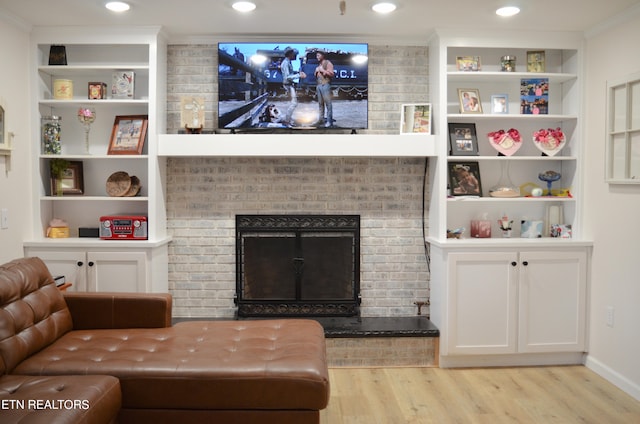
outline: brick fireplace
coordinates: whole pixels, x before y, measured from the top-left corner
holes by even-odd
[[[361,316],[415,316],[417,309],[413,302],[427,299],[429,277],[422,234],[423,190],[425,159],[421,158],[170,158],[168,165],[167,201],[168,227],[173,239],[169,249],[169,285],[174,297],[174,315],[180,317],[234,317],[236,312],[234,300],[236,290],[235,233],[235,217],[239,214],[351,214],[360,215],[360,235],[361,263],[360,274]]]
[[[235,255],[235,215],[242,214],[354,214],[361,216],[360,314],[365,317],[410,316],[418,312],[414,302],[428,298],[429,275],[422,232],[423,214],[428,213],[428,204],[423,206],[424,158],[370,157],[363,151],[363,157],[322,157],[322,145],[318,144],[319,158],[273,157],[229,157],[167,158],[167,226],[173,240],[169,247],[169,286],[174,298],[174,317],[233,317],[236,312],[234,301],[236,284]],[[419,103],[429,100],[427,47],[423,46],[399,46],[369,45],[369,131],[373,134],[399,134],[401,103]],[[214,44],[170,45],[168,51],[167,133],[176,133],[180,128],[180,97],[192,95],[204,96],[206,104],[205,119],[208,127],[216,120],[217,52],[215,43]]]

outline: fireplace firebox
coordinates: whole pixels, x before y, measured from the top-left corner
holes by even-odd
[[[236,215],[236,301],[238,317],[359,316],[360,294],[360,215]]]

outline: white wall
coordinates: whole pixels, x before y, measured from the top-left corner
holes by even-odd
[[[29,67],[29,35],[26,26],[13,19],[0,9],[0,57],[2,57],[2,70],[0,80],[0,101],[4,105],[6,119],[5,124],[7,131],[15,133],[13,144],[14,149],[9,159],[0,156],[0,207],[8,210],[8,229],[0,229],[0,263],[4,263],[12,259],[23,256],[22,243],[28,234],[31,212],[29,187],[31,175],[29,155],[30,151],[30,137],[29,80],[27,71]]]
[[[606,28],[600,28],[588,34],[586,48],[586,138],[585,185],[587,197],[585,211],[586,236],[594,240],[591,287],[590,344],[587,365],[625,390],[636,398],[640,400],[640,367],[637,362],[640,357],[640,249],[637,244],[640,237],[640,185],[620,186],[610,186],[604,182],[605,170],[605,133],[606,81],[640,71],[640,57],[637,53],[640,36],[640,7],[636,7]],[[614,308],[614,327],[605,326],[606,309],[609,305]]]

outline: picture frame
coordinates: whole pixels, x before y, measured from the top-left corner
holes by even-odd
[[[464,162],[452,161],[448,163],[449,184],[452,196],[477,196],[482,197],[482,191],[479,164],[478,162]]]
[[[122,116],[116,116],[113,127],[108,150],[108,155],[138,155],[142,154],[145,141],[148,123],[148,115],[126,115]]]
[[[481,100],[478,89],[474,89],[460,88],[458,92],[460,108],[460,114],[479,114],[483,113]]]
[[[402,104],[401,117],[400,134],[406,134],[418,135],[421,134],[431,134],[431,125],[432,115],[431,104],[427,103],[422,104]]]
[[[546,72],[545,51],[527,51],[527,72],[536,73],[542,73]]]
[[[491,114],[509,114],[509,105],[508,94],[496,94],[491,96]]]
[[[478,143],[476,131],[476,127],[474,123],[448,123],[449,131],[450,153],[451,156],[477,156],[479,153]]]
[[[549,110],[549,78],[532,78],[530,79],[521,79],[520,94],[520,114],[533,115],[544,114],[548,114]]]
[[[8,131],[7,120],[7,113],[5,107],[4,101],[0,97],[0,156],[4,156],[7,164],[7,170],[9,166],[8,158],[11,154],[12,150],[11,141],[13,134],[12,132]]]
[[[84,189],[83,166],[83,161],[69,161],[69,164],[63,173],[60,179],[61,187],[61,191],[63,195],[84,195]],[[51,176],[51,192],[54,196],[58,190],[58,178],[54,176]]]
[[[5,123],[5,110],[1,102],[0,104],[0,149],[8,148],[8,142],[5,131],[6,124]]]
[[[480,56],[457,56],[456,59],[456,69],[461,72],[475,72],[480,71],[481,65]]]

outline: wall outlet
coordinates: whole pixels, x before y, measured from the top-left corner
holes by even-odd
[[[613,327],[614,325],[614,308],[611,306],[607,306],[606,309],[606,325],[609,327]]]

